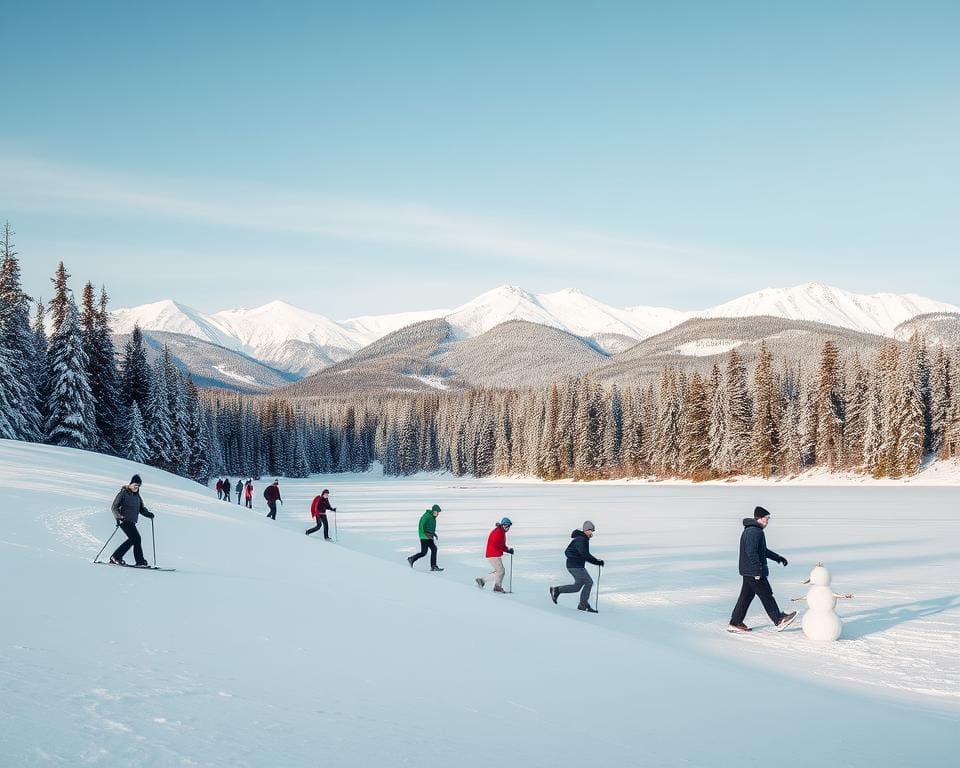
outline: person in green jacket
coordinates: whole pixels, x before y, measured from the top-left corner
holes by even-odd
[[[420,552],[407,558],[409,564],[412,569],[415,562],[426,555],[428,549],[431,554],[431,571],[440,571],[445,570],[437,565],[436,526],[436,519],[441,511],[440,505],[434,504],[431,509],[425,511],[419,521],[418,531],[421,548]]]

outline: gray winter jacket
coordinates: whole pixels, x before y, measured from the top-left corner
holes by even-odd
[[[128,486],[123,486],[115,498],[112,505],[112,511],[115,517],[119,521],[124,521],[136,524],[141,513],[147,517],[152,518],[153,514],[149,512],[143,502],[139,492],[133,493]]]

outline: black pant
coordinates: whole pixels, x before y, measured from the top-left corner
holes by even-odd
[[[269,518],[276,519],[276,500],[268,500],[267,503],[268,503],[269,511],[267,517]]]
[[[245,499],[245,507],[248,508],[252,508],[252,499],[248,497],[248,498]]]
[[[237,504],[240,505],[241,503],[242,490],[238,490],[237,495]]]
[[[430,550],[430,560],[431,568],[437,567],[437,547],[432,539],[421,539],[421,552],[409,558],[411,563],[415,562],[426,555],[427,551]]]
[[[134,557],[137,564],[142,564],[146,562],[143,553],[142,548],[141,537],[135,524],[127,521],[120,523],[120,527],[127,536],[127,540],[116,549],[113,554],[114,558],[121,560],[132,546],[134,550]]]
[[[738,625],[742,623],[755,596],[759,597],[769,617],[774,624],[778,624],[782,616],[781,612],[773,595],[771,585],[766,577],[756,578],[752,576],[742,576],[743,582],[740,594],[730,620],[730,625]]]
[[[231,494],[229,490],[225,490],[223,494],[222,500],[226,501],[228,504],[231,500]]]
[[[324,539],[330,539],[329,534],[328,519],[326,514],[320,514],[316,519],[316,525],[312,528],[308,529],[305,534],[309,535],[318,531],[322,526],[324,533]]]

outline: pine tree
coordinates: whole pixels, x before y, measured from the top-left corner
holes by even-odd
[[[130,338],[125,346],[123,360],[121,368],[121,382],[122,404],[128,406],[134,402],[139,403],[143,411],[151,394],[150,371],[147,359],[143,336],[139,326],[135,325]]]
[[[831,341],[826,341],[823,345],[818,373],[817,396],[817,425],[815,455],[815,462],[832,470],[842,465],[843,406],[839,367],[839,348]]]
[[[48,369],[48,342],[45,325],[45,314],[43,301],[38,300],[35,305],[35,317],[32,329],[34,348],[32,364],[30,375],[35,383],[35,406],[40,417],[40,425],[46,424],[46,408],[49,392]]]
[[[146,463],[151,455],[144,427],[143,418],[138,404],[135,400],[128,410],[127,435],[122,454],[129,460],[139,463]]]
[[[933,357],[933,362],[930,374],[930,451],[939,455],[944,445],[945,430],[949,420],[949,414],[951,399],[951,381],[950,358],[942,345],[937,347]]]
[[[45,427],[46,441],[53,445],[83,449],[95,448],[95,424],[90,422],[91,415],[95,413],[94,403],[87,372],[87,360],[83,349],[77,309],[72,297],[67,293],[63,311],[54,316],[63,318],[56,326],[51,339],[48,357],[49,396],[46,411],[48,415]]]
[[[863,467],[869,405],[869,378],[858,354],[853,359],[844,396],[844,407],[845,418],[843,430],[843,451],[845,459],[844,464],[851,468]]]
[[[197,389],[193,382],[189,380],[186,387],[186,398],[189,417],[186,436],[189,454],[186,469],[187,476],[202,484],[206,484],[211,477],[209,440],[207,428],[207,418]]]
[[[703,380],[698,373],[694,373],[687,388],[683,410],[685,416],[681,444],[681,467],[683,472],[695,480],[707,479],[710,461],[709,440],[709,424],[710,406]]]
[[[120,385],[116,362],[115,350],[109,325],[108,295],[102,287],[98,304],[94,304],[93,285],[88,282],[84,290],[81,324],[83,328],[84,346],[88,356],[88,365],[91,387],[96,403],[96,417],[97,429],[101,442],[100,451],[108,453],[116,453],[122,440],[120,421],[121,405]]]
[[[30,441],[40,440],[42,430],[41,418],[37,406],[38,398],[36,381],[31,375],[35,360],[35,344],[30,325],[30,297],[22,290],[19,260],[12,241],[13,232],[8,221],[3,228],[0,258],[0,437]]]
[[[149,451],[148,462],[152,465],[168,471],[174,471],[175,467],[172,427],[172,419],[168,394],[167,371],[163,356],[159,356],[153,365],[151,384],[144,415],[144,423]],[[228,471],[235,470],[236,466],[227,466]]]
[[[780,416],[779,402],[776,396],[773,369],[773,357],[762,341],[754,373],[754,416],[751,445],[751,463],[753,471],[764,477],[768,477],[775,471],[779,444],[778,424]]]
[[[899,439],[897,447],[896,475],[913,475],[919,470],[926,442],[927,422],[924,405],[925,401],[926,379],[925,346],[922,339],[916,333],[911,340],[906,354],[903,359],[903,366],[901,374],[902,387],[897,410]]]

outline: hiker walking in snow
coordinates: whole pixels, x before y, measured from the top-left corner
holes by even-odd
[[[252,503],[253,489],[252,478],[248,479],[245,485],[245,508],[252,508]]]
[[[242,480],[238,478],[236,485],[236,489],[237,503],[239,506],[241,503],[241,499],[243,492],[243,484]]]
[[[589,605],[589,598],[594,582],[585,567],[586,562],[603,567],[605,561],[594,558],[589,551],[589,542],[595,532],[595,525],[589,520],[583,523],[582,529],[574,530],[571,535],[571,541],[565,551],[567,569],[574,579],[574,583],[557,587],[550,587],[549,592],[552,600],[556,605],[559,594],[580,592],[578,610],[594,613],[598,611]]]
[[[503,593],[502,583],[505,573],[502,558],[503,554],[508,553],[513,555],[514,549],[506,546],[506,535],[512,525],[510,518],[504,517],[500,522],[496,523],[488,538],[485,556],[493,569],[485,577],[477,577],[475,580],[479,588],[483,589],[487,581],[494,579],[494,587],[493,591]]]
[[[753,517],[743,519],[744,530],[741,535],[739,553],[739,572],[742,577],[742,587],[728,626],[728,632],[748,632],[752,630],[744,624],[747,612],[755,596],[759,597],[768,615],[778,631],[782,631],[796,618],[797,612],[785,613],[781,612],[773,595],[771,586],[768,580],[769,571],[766,560],[771,560],[787,567],[787,559],[766,547],[765,531],[770,519],[770,513],[761,506],[756,506]]]
[[[231,500],[231,484],[229,478],[225,478],[223,482],[223,500],[229,503]]]
[[[276,505],[278,501],[282,504],[282,500],[279,488],[279,481],[275,479],[273,483],[264,490],[264,497],[268,503],[269,511],[267,515],[268,518],[276,520]]]
[[[436,526],[436,519],[441,511],[440,505],[434,504],[431,509],[426,510],[419,520],[418,531],[421,548],[420,552],[407,558],[409,564],[412,569],[415,562],[426,555],[427,551],[430,550],[430,559],[431,571],[441,571],[445,570],[437,565]]]
[[[310,535],[319,530],[322,526],[324,534],[324,540],[331,540],[329,534],[328,518],[326,512],[331,510],[335,512],[337,510],[331,506],[329,500],[329,489],[324,489],[320,495],[315,497],[311,505],[311,515],[316,521],[316,525],[305,531],[306,535]]]
[[[127,536],[127,540],[118,547],[110,557],[110,563],[117,565],[127,565],[122,558],[132,546],[134,550],[135,566],[140,567],[150,566],[143,555],[141,537],[136,526],[140,514],[150,519],[154,519],[154,514],[148,511],[142,500],[139,490],[142,483],[140,475],[136,474],[131,477],[130,483],[122,487],[112,503],[111,509],[117,524]]]
[[[222,500],[223,494],[223,482],[222,478],[218,478],[216,485],[216,488],[218,496],[218,500]]]

